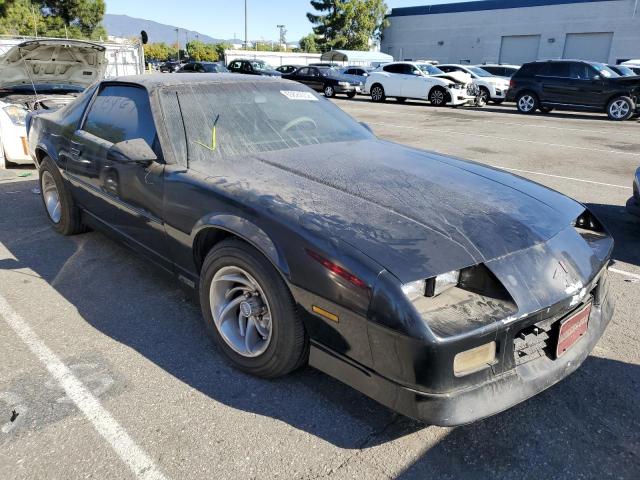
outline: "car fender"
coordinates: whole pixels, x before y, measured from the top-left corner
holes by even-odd
[[[192,230],[191,236],[192,248],[196,247],[198,235],[204,232],[208,229],[215,229],[224,231],[232,234],[242,239],[257,249],[270,260],[281,273],[288,278],[290,272],[288,264],[283,253],[276,245],[267,233],[248,219],[234,215],[219,213],[210,213],[201,218],[195,225]]]

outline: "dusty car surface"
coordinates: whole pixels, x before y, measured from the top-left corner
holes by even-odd
[[[38,165],[43,202],[53,228],[63,234],[81,233],[85,225],[110,232],[176,276],[186,285],[198,289],[205,324],[221,352],[241,370],[264,377],[281,376],[307,363],[337,378],[395,410],[428,423],[443,425],[463,424],[500,412],[553,385],[579,367],[601,336],[612,315],[612,299],[607,293],[607,266],[613,246],[612,238],[586,207],[554,191],[496,169],[379,140],[368,129],[304,85],[277,78],[220,74],[214,79],[198,74],[133,76],[99,83],[62,110],[28,117],[29,146]]]

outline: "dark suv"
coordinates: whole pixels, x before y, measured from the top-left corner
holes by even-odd
[[[512,77],[507,100],[516,101],[518,110],[522,113],[529,114],[539,110],[545,114],[554,109],[577,110],[606,112],[611,120],[619,121],[628,119],[639,112],[640,92],[640,77],[622,77],[605,65],[595,62],[564,60],[555,60],[551,61],[539,61],[526,64]]]

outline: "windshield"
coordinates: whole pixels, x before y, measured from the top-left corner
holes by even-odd
[[[263,61],[259,61],[255,60],[250,62],[254,70],[263,71],[269,70],[273,70],[273,67],[265,62]]]
[[[627,67],[622,65],[618,65],[614,68],[619,71],[620,75],[627,76],[635,76],[636,74],[634,71]]]
[[[620,75],[614,71],[604,64],[600,63],[592,63],[592,65],[598,72],[601,76],[608,78],[619,77]]]
[[[421,71],[427,75],[434,75],[443,74],[444,72],[438,68],[430,64],[416,64],[416,65]]]
[[[492,74],[483,69],[479,67],[467,67],[469,71],[474,72],[472,73],[476,75],[479,77],[489,77],[493,76]]]
[[[331,102],[325,100],[304,86],[298,84],[244,81],[235,83],[201,84],[188,84],[163,91],[161,98],[171,141],[179,158],[186,158],[188,152],[190,164],[215,161],[219,157],[241,156],[271,151],[292,149],[300,146],[360,140],[372,138],[372,134]],[[183,129],[181,117],[184,121]]]

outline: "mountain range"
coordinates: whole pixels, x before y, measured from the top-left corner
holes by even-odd
[[[155,43],[164,42],[168,44],[172,44],[176,42],[176,26],[168,25],[144,19],[130,17],[126,15],[110,14],[105,14],[104,18],[102,23],[109,35],[128,38],[140,35],[141,30],[147,31],[149,39],[149,43]],[[185,41],[197,38],[204,43],[219,43],[223,42],[232,43],[242,43],[242,40],[234,39],[219,39],[194,31],[180,28],[180,44],[184,45]]]

